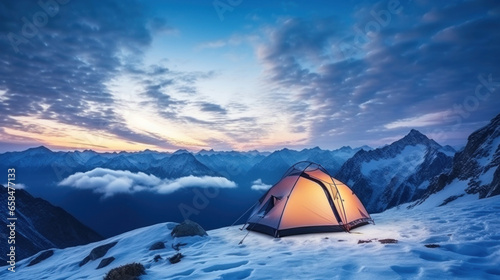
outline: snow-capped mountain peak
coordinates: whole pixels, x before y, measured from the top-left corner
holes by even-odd
[[[390,145],[392,145],[403,148],[407,146],[422,145],[436,149],[440,149],[443,147],[437,143],[433,140],[428,138],[428,137],[417,130],[413,129],[411,129],[411,131],[405,136],[401,139]]]
[[[369,212],[379,212],[391,207],[414,200],[420,197],[429,184],[429,179],[442,173],[451,167],[452,157],[442,152],[441,146],[418,131],[413,129],[403,138],[389,145],[369,151],[360,150],[351,158],[345,162],[336,176],[340,180],[346,182],[360,198]]]

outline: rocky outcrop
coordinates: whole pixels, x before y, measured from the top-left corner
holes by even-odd
[[[208,235],[204,229],[198,224],[194,222],[189,220],[185,220],[183,223],[176,225],[170,234],[174,237],[195,236],[204,236]]]
[[[462,182],[467,185],[463,194],[478,194],[479,198],[484,198],[500,194],[500,172],[498,168],[500,164],[500,113],[486,126],[474,132],[468,137],[468,141],[464,149],[456,154],[453,159],[453,164],[450,172],[445,173],[434,179],[420,201],[424,201],[429,196],[442,190],[447,187],[453,182]]]

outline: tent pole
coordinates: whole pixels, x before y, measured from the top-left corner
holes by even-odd
[[[243,238],[239,243],[239,245],[241,245],[246,237],[247,237],[250,232],[250,230],[265,216],[260,216],[258,220],[254,223],[253,223],[251,228],[249,230],[247,226],[247,232],[245,236]]]
[[[238,218],[231,224],[231,227],[235,225],[235,223],[241,219],[245,214],[253,208],[255,207],[255,206],[258,202],[258,201],[256,202],[249,208]],[[246,222],[241,229],[240,227],[240,230],[242,230],[246,224]],[[229,228],[230,227],[226,228],[229,229]]]
[[[247,231],[246,235],[244,236],[242,240],[237,244],[240,245],[241,245],[246,237],[247,237],[250,232],[251,231]]]

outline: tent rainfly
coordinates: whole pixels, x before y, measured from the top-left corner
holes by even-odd
[[[321,165],[310,162],[299,162],[288,169],[280,181],[271,187],[259,200],[247,221],[248,225],[247,229],[264,233],[277,237],[300,234],[322,232],[349,231],[353,228],[374,222],[359,199],[347,185],[329,175]]]

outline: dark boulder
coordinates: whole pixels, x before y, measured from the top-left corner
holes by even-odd
[[[29,266],[31,266],[37,264],[46,259],[50,257],[54,254],[53,250],[48,250],[41,253],[31,261],[28,265]]]
[[[180,261],[184,256],[180,253],[178,253],[168,259],[171,264],[174,264],[180,262]]]
[[[150,246],[149,250],[152,251],[150,250],[155,250],[164,249],[165,247],[165,246],[164,242],[158,241],[160,242],[156,242]]]
[[[170,234],[174,237],[194,236],[198,235],[199,236],[204,236],[208,235],[204,229],[198,224],[194,222],[189,220],[185,220],[183,223],[176,225]]]
[[[80,267],[91,261],[98,259],[104,256],[108,251],[110,249],[115,246],[118,242],[113,242],[107,244],[96,247],[93,249],[92,250],[89,255],[82,260],[79,264]]]

